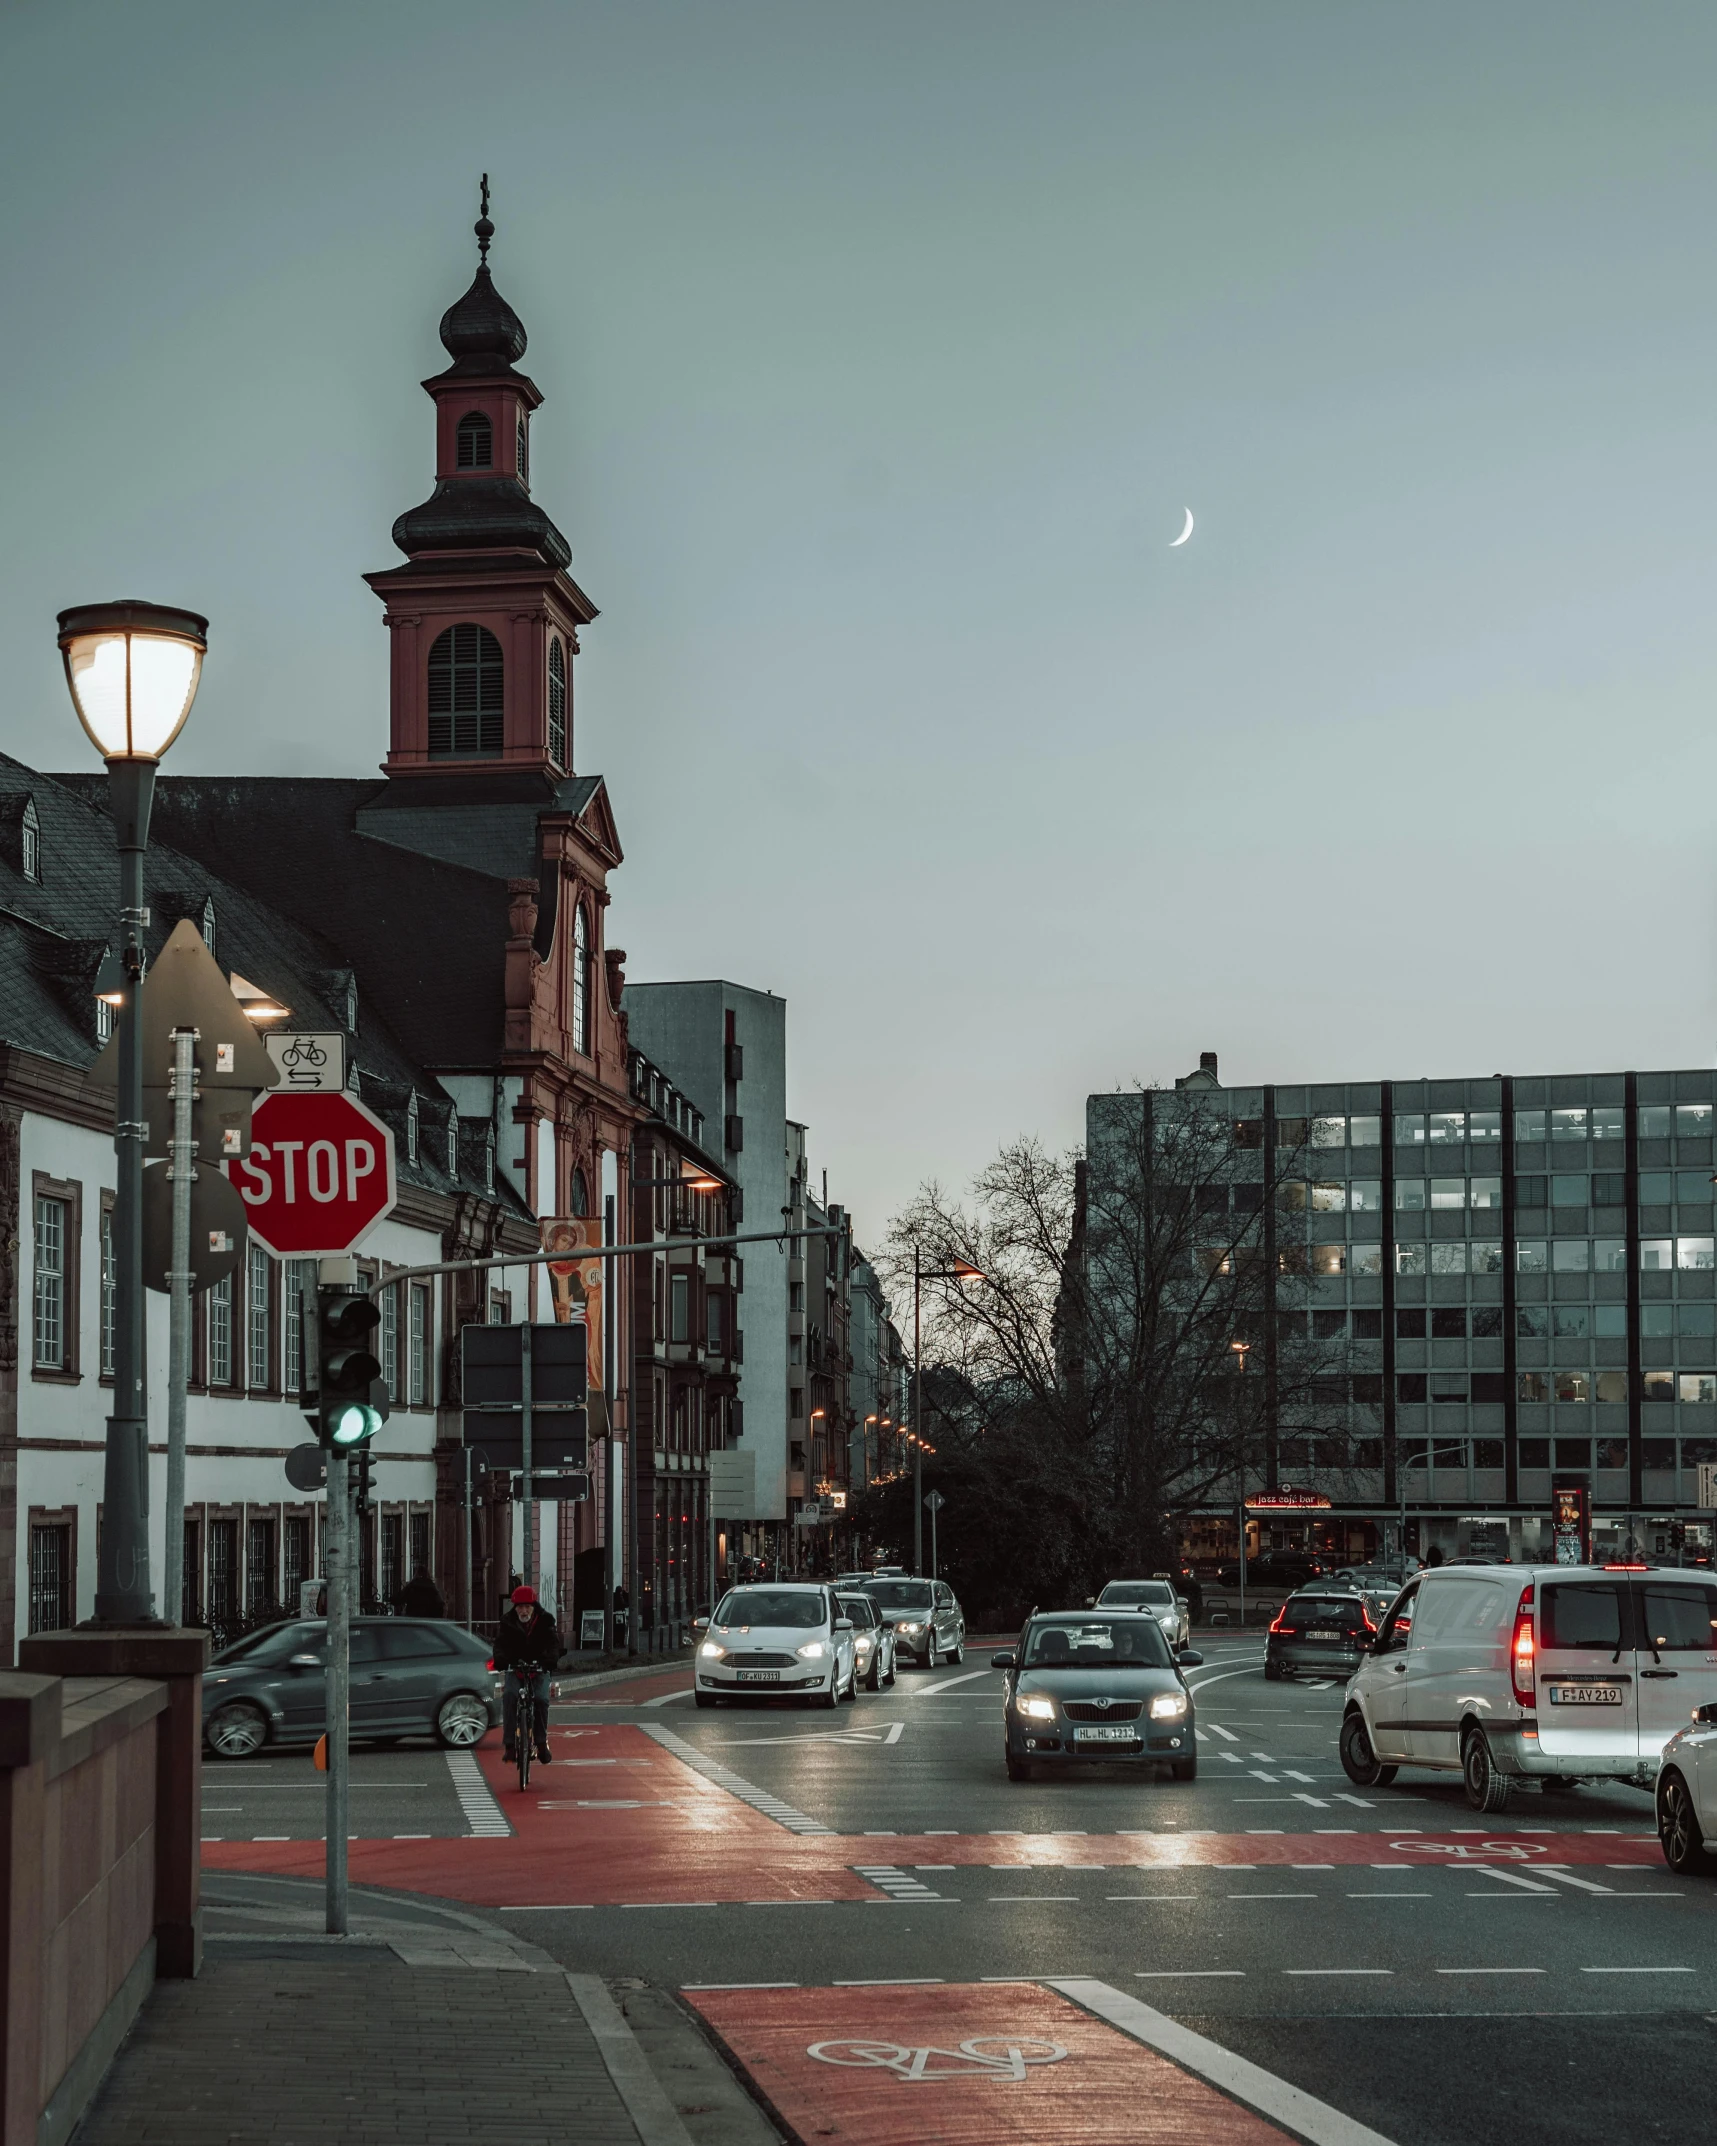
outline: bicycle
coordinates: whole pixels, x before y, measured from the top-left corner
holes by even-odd
[[[521,1793],[527,1788],[536,1733],[536,1697],[539,1684],[547,1677],[547,1671],[539,1665],[519,1664],[514,1671],[520,1685],[515,1718],[515,1749]]]

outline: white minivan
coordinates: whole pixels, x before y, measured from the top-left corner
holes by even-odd
[[[1472,1808],[1493,1813],[1504,1808],[1516,1779],[1617,1778],[1650,1788],[1663,1747],[1700,1706],[1717,1701],[1717,1582],[1710,1573],[1636,1565],[1452,1567],[1422,1571],[1398,1595],[1348,1686],[1339,1749],[1344,1770],[1358,1787],[1386,1785],[1402,1765],[1461,1773]]]

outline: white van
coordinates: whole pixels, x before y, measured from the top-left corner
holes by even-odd
[[[1397,1597],[1348,1687],[1339,1748],[1344,1770],[1357,1786],[1386,1785],[1402,1765],[1461,1773],[1472,1808],[1493,1813],[1505,1807],[1514,1780],[1617,1778],[1650,1788],[1664,1744],[1700,1706],[1717,1700],[1717,1583],[1709,1573],[1639,1566],[1454,1566],[1421,1572]]]

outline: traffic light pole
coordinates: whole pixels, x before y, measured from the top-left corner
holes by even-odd
[[[520,1333],[521,1365],[521,1417],[523,1550],[521,1568],[526,1584],[534,1588],[536,1584],[536,1565],[532,1529],[533,1514],[532,1363],[532,1325],[527,1320]]]
[[[326,1764],[327,1768],[325,1888],[326,1928],[329,1934],[344,1935],[347,1930],[347,1879],[349,1816],[349,1681],[351,1542],[347,1451],[337,1445],[327,1450],[326,1529],[327,1630],[326,1635]]]

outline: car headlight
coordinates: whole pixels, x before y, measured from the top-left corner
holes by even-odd
[[[1179,1719],[1186,1714],[1188,1706],[1187,1696],[1181,1692],[1158,1694],[1151,1699],[1150,1717],[1155,1720]]]
[[[725,1648],[713,1640],[706,1640],[699,1648],[700,1658],[713,1661],[724,1659],[727,1653]]]
[[[828,1650],[822,1641],[814,1640],[798,1647],[796,1651],[800,1658],[810,1660],[822,1659]]]
[[[922,1628],[921,1622],[907,1621],[900,1624],[899,1629],[907,1633],[918,1633]]]
[[[1028,1695],[1017,1699],[1016,1704],[1018,1712],[1025,1717],[1036,1720],[1049,1721],[1055,1719],[1055,1705],[1049,1697],[1038,1695]]]

